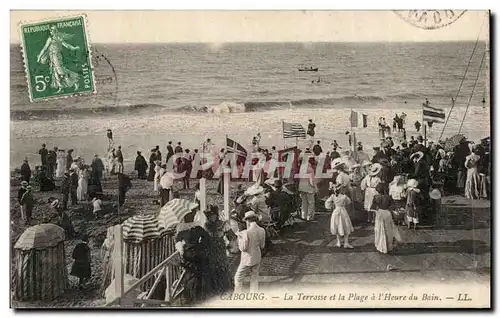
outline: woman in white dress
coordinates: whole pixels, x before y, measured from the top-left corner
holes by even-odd
[[[480,176],[478,170],[478,164],[481,157],[476,153],[478,149],[473,149],[471,154],[465,158],[465,166],[467,169],[467,177],[465,187],[465,197],[469,199],[480,199]]]
[[[64,150],[60,149],[59,149],[57,154],[56,161],[57,165],[56,172],[56,178],[62,178],[64,177],[64,173],[66,169],[66,154]]]
[[[354,248],[349,243],[348,239],[350,234],[354,231],[350,218],[347,212],[346,206],[348,206],[351,204],[351,200],[346,195],[341,193],[341,186],[337,185],[334,188],[334,193],[326,200],[325,205],[326,209],[333,210],[331,217],[331,223],[330,225],[331,233],[336,236],[337,240],[337,247],[342,247],[341,237],[344,237],[344,248]]]
[[[87,166],[83,166],[81,170],[78,173],[78,177],[79,177],[78,181],[77,196],[78,201],[82,201],[87,200],[88,184],[88,180],[89,176],[88,172],[88,168]]]
[[[376,187],[382,182],[379,175],[383,167],[378,163],[374,163],[376,164],[371,165],[369,169],[368,174],[362,181],[360,186],[363,191],[365,191],[364,208],[367,212],[368,216],[367,221],[370,223],[374,223],[374,210],[372,206],[374,197],[378,194]]]
[[[106,160],[107,162],[107,174],[110,175],[114,175],[115,173],[115,150],[114,148],[109,151],[108,152]]]
[[[154,191],[157,192],[159,191],[159,187],[158,186],[160,181],[161,173],[160,175],[161,169],[161,161],[157,160],[155,162],[155,166],[154,171],[155,169],[154,184]]]
[[[390,195],[379,195],[374,199],[374,203],[377,209],[376,214],[374,230],[374,245],[378,251],[384,254],[390,253],[394,247],[394,240],[401,242],[401,238],[399,231],[397,227],[394,223],[392,214],[390,208],[392,203],[392,199]]]

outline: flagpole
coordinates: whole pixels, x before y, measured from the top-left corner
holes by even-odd
[[[282,149],[286,149],[286,140],[284,136],[284,120],[282,120],[282,133],[284,145],[284,148]]]
[[[423,103],[421,107],[422,109],[422,123],[424,131],[424,145],[426,148],[427,138],[426,140],[427,133],[426,124],[424,120],[424,105]]]

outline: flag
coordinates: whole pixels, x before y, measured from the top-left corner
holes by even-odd
[[[237,156],[246,158],[247,154],[247,152],[245,148],[242,145],[227,137],[226,138],[226,149],[228,153],[235,153]]]
[[[430,122],[444,123],[445,119],[445,113],[444,109],[435,108],[424,104],[423,107],[423,121]]]
[[[367,128],[367,116],[366,114],[362,114],[363,118],[363,128]]]
[[[351,127],[358,127],[358,113],[354,111],[351,111],[350,118]]]
[[[306,132],[304,128],[301,124],[295,123],[289,123],[283,122],[283,138],[305,138],[306,136]]]

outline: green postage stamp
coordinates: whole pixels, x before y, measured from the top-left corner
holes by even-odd
[[[37,101],[67,96],[83,95],[95,93],[95,84],[93,70],[91,62],[91,54],[86,27],[86,18],[84,14],[79,16],[58,18],[35,23],[28,23],[20,25],[24,61],[30,100]]]

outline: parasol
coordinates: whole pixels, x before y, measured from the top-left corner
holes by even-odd
[[[126,240],[133,241],[137,243],[142,241],[156,238],[160,236],[162,231],[159,226],[159,222],[157,218],[153,215],[136,215],[126,220],[123,224],[123,239]]]
[[[158,216],[159,226],[164,229],[168,229],[182,222],[184,217],[199,205],[189,200],[176,198],[168,202],[162,207]]]
[[[445,140],[444,149],[448,152],[453,152],[455,147],[461,143],[459,142],[465,138],[465,136],[461,134],[457,134]]]
[[[25,250],[38,249],[42,249],[55,246],[61,242],[65,240],[65,234],[64,230],[60,227],[54,224],[40,224],[27,228],[22,234],[13,248]]]

